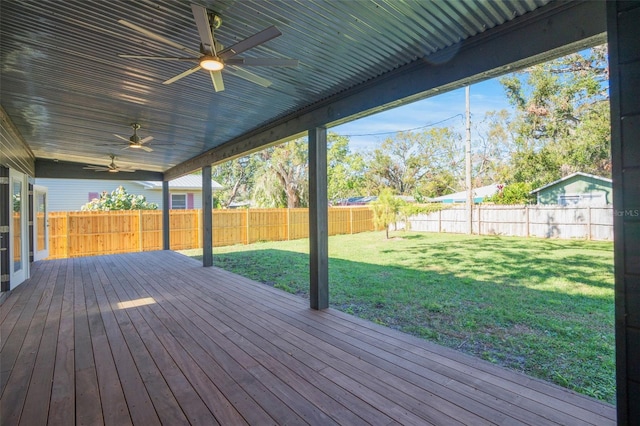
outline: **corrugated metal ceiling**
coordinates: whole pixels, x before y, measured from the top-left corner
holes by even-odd
[[[287,57],[301,60],[298,68],[250,68],[252,72],[271,81],[273,86],[265,88],[234,76],[229,69],[223,71],[226,91],[215,93],[208,74],[199,71],[170,85],[161,82],[189,68],[189,63],[149,60],[123,59],[118,54],[175,56],[181,52],[117,23],[121,18],[198,51],[199,37],[188,1],[22,1],[2,0],[0,25],[2,71],[1,104],[38,157],[92,163],[108,162],[109,152],[118,155],[118,164],[147,170],[162,171],[260,126],[431,54],[544,5],[549,0],[419,1],[389,0],[363,1],[312,0],[267,1],[263,0],[219,0],[200,3],[223,16],[222,26],[214,33],[219,42],[227,47],[274,24],[283,35],[244,53],[243,57]],[[141,123],[140,136],[154,136],[151,153],[105,145],[118,141],[113,134],[130,137],[132,122]]]

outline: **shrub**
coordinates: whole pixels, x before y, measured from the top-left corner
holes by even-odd
[[[530,191],[532,190],[531,184],[522,182],[517,182],[505,186],[492,196],[484,200],[484,202],[507,205],[524,204],[529,204],[531,201]]]
[[[119,186],[118,188],[110,193],[106,191],[101,192],[99,199],[94,199],[81,207],[81,211],[101,211],[124,210],[156,210],[159,206],[155,203],[151,203],[147,202],[145,197],[141,195],[128,194],[123,186]]]
[[[392,190],[388,188],[384,188],[380,193],[376,201],[372,202],[369,206],[373,213],[373,217],[374,225],[378,228],[383,227],[386,231],[386,238],[389,239],[389,224],[397,222],[397,216],[405,202],[402,200],[394,196]]]

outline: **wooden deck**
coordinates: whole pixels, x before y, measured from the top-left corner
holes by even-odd
[[[564,389],[330,309],[319,312],[308,309],[308,301],[216,268],[203,268],[200,263],[176,253],[167,251],[35,262],[31,279],[12,292],[0,309],[0,335],[1,339],[0,422],[3,426],[15,425],[130,424],[144,425],[215,424],[292,425],[369,424],[382,425],[529,424],[534,425],[615,424],[615,408]]]

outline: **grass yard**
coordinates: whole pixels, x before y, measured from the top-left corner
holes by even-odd
[[[615,402],[613,246],[610,242],[529,239],[508,237],[394,232],[391,240],[384,240],[384,233],[376,232],[329,237],[330,303],[333,308],[409,333],[560,385],[611,403]],[[304,297],[308,297],[308,240],[300,240],[218,248],[214,250],[214,264],[227,270]]]

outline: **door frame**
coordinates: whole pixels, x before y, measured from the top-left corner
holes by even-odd
[[[9,252],[9,273],[10,291],[29,278],[29,251],[30,247],[28,221],[29,204],[28,201],[28,183],[26,175],[10,168],[9,171],[9,191],[11,204],[13,200],[13,185],[15,180],[21,183],[20,205],[21,225],[20,233],[21,237],[21,269],[15,272],[14,255],[14,243],[15,233],[13,215],[13,207],[9,208],[10,215],[9,222],[9,234],[11,239],[8,244]]]
[[[33,214],[33,239],[32,244],[34,256],[34,261],[46,259],[49,255],[49,240],[48,197],[48,188],[40,185],[33,185],[33,204],[32,208]],[[44,231],[44,239],[45,249],[38,251],[38,242],[40,226],[40,221],[38,217],[39,210],[38,199],[38,194],[44,194]]]

